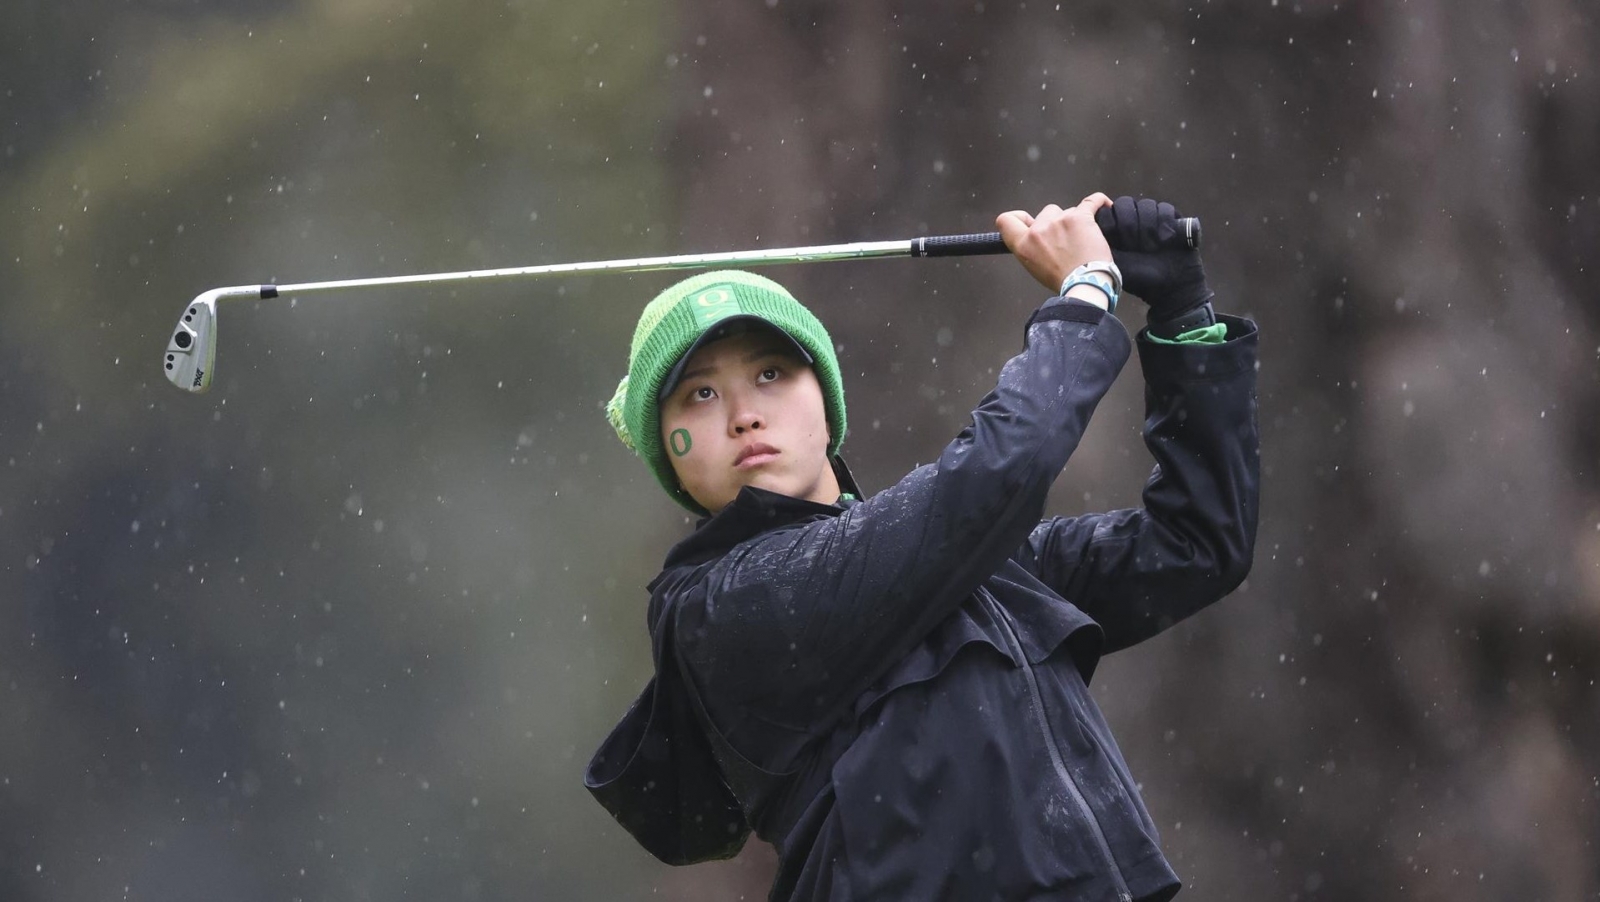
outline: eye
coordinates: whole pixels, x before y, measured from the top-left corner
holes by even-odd
[[[689,397],[690,401],[700,401],[709,400],[716,395],[712,388],[708,386],[702,386],[691,391]]]
[[[780,370],[776,367],[768,367],[762,370],[757,380],[758,384],[767,382],[774,381],[780,376]]]

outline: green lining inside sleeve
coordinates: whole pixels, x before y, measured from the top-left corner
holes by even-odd
[[[1207,326],[1181,333],[1173,339],[1160,338],[1147,330],[1145,334],[1150,341],[1161,344],[1183,344],[1187,343],[1208,344],[1220,344],[1225,342],[1227,327],[1225,323],[1219,322]]]

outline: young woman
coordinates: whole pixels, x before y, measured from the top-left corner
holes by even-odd
[[[780,861],[772,899],[999,899],[1168,900],[1180,889],[1120,751],[1086,686],[1101,655],[1141,642],[1229,593],[1250,569],[1257,517],[1256,326],[1213,313],[1200,258],[1177,234],[1171,205],[1095,194],[1071,208],[1001,214],[997,223],[1013,255],[1054,295],[1027,318],[1023,346],[940,458],[865,498],[838,455],[846,427],[844,394],[832,343],[820,322],[775,282],[743,272],[708,273],[671,286],[646,308],[634,336],[628,373],[607,409],[614,427],[676,501],[705,518],[669,552],[648,604],[656,676],[592,760],[585,782],[601,803],[652,853],[672,865],[735,855],[751,829],[776,847]],[[1041,521],[1047,493],[1136,343],[1147,384],[1145,440],[1157,464],[1138,509]],[[1149,306],[1148,325],[1134,342],[1115,315],[1123,282]]]

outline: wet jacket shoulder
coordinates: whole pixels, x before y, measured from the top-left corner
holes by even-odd
[[[826,723],[939,624],[1024,545],[1040,521],[1049,488],[1077,446],[1094,409],[1127,360],[1132,342],[1119,321],[1092,305],[1056,301],[1041,308],[1027,325],[1024,351],[1004,364],[995,387],[972,412],[970,423],[931,464],[917,468],[895,484],[837,514],[771,528],[735,544],[686,591],[677,616],[677,648],[700,688],[711,693],[722,712],[747,712],[775,729],[793,731],[799,742]]]

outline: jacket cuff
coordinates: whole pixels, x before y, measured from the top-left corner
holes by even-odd
[[[1091,325],[1098,325],[1106,316],[1110,315],[1106,309],[1088,302],[1056,295],[1036,310],[1030,317],[1024,329],[1025,335],[1035,323],[1049,321],[1064,321],[1081,323]]]
[[[1217,319],[1227,327],[1226,341],[1218,344],[1154,342],[1142,330],[1137,343],[1146,380],[1204,381],[1224,378],[1255,367],[1257,360],[1257,326],[1252,320],[1220,314]]]

